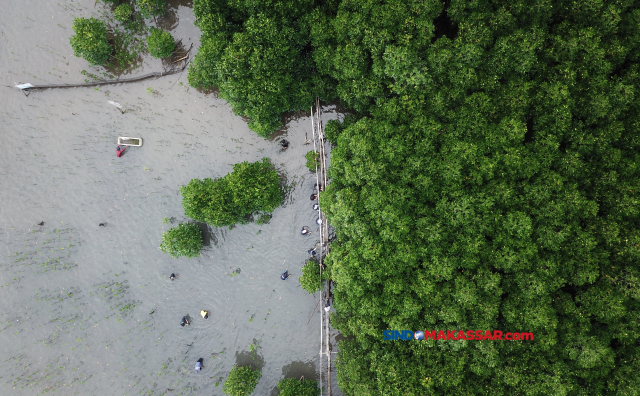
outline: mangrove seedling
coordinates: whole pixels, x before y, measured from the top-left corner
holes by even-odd
[[[323,269],[321,274],[319,263],[313,259],[309,259],[302,269],[302,274],[299,278],[299,282],[302,288],[310,294],[312,294],[318,291],[322,290],[324,282],[329,278],[329,273],[327,269]]]

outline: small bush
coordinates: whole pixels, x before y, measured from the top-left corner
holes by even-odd
[[[302,269],[302,274],[299,278],[299,282],[302,288],[310,294],[321,291],[325,280],[329,279],[329,273],[326,269],[322,271],[322,275],[320,274],[320,270],[319,263],[313,259],[309,259]]]
[[[279,396],[316,396],[320,395],[320,389],[318,388],[317,381],[313,380],[299,380],[289,378],[291,379],[283,379],[278,382],[277,387],[280,391]]]
[[[116,20],[120,22],[124,22],[128,21],[131,17],[133,12],[133,8],[128,4],[122,4],[118,6],[117,6],[114,12],[114,16]]]
[[[166,12],[166,0],[136,0],[135,3],[141,15],[145,18],[150,18],[162,15]]]
[[[223,385],[223,391],[228,396],[247,396],[252,393],[257,385],[261,375],[260,371],[253,370],[249,367],[239,367],[234,365]]]
[[[175,258],[182,256],[189,257],[199,257],[202,246],[202,235],[199,226],[193,223],[180,223],[177,227],[173,227],[162,235],[162,241],[159,249]]]
[[[233,171],[222,178],[215,180],[208,178],[202,180],[196,179],[191,180],[189,184],[180,188],[183,198],[182,203],[186,215],[198,221],[202,221],[217,227],[228,226],[247,222],[247,217],[255,212],[270,213],[282,203],[283,197],[278,174],[272,167],[268,159],[253,163],[245,162],[234,165]]]
[[[74,51],[74,56],[84,58],[92,65],[104,65],[109,58],[112,52],[112,47],[109,45],[107,37],[107,27],[105,22],[93,18],[75,18],[73,22],[72,27],[75,33],[70,39],[71,46]]]
[[[167,57],[171,55],[175,49],[175,41],[170,33],[154,27],[151,27],[150,34],[147,38],[148,50],[151,55],[156,58],[163,58]]]
[[[315,171],[316,170],[316,166],[319,162],[319,153],[316,151],[310,151],[306,153],[305,157],[307,161],[306,163],[306,167],[311,171]]]

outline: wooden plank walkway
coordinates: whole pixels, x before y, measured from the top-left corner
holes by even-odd
[[[327,184],[326,147],[327,143],[325,139],[321,115],[320,101],[316,97],[316,106],[311,108],[312,134],[314,149],[319,155],[319,160],[316,166],[316,188],[318,193],[326,188]],[[321,395],[322,396],[323,374],[323,354],[327,359],[327,395],[331,396],[331,360],[330,331],[330,311],[324,311],[325,304],[321,304],[320,326],[321,332],[320,354],[320,368],[319,366]],[[324,267],[324,257],[329,254],[330,243],[329,238],[329,227],[322,209],[322,204],[318,195],[318,218],[321,219],[320,228],[320,243],[319,262],[321,275]],[[326,281],[326,289],[322,291],[320,300],[325,302],[331,297],[331,281]]]

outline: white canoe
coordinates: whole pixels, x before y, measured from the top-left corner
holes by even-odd
[[[118,137],[118,145],[132,146],[136,146],[137,147],[142,146],[143,141],[141,138],[125,137]]]

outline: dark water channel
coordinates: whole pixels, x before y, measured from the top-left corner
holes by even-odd
[[[234,363],[261,368],[262,377],[254,395],[276,395],[276,382],[285,377],[317,378],[320,331],[318,314],[307,324],[318,296],[310,296],[297,284],[300,270],[315,239],[299,235],[301,225],[317,228],[309,196],[316,178],[304,166],[304,154],[313,147],[303,143],[312,126],[308,115],[292,116],[279,134],[292,142],[285,152],[275,141],[260,138],[249,130],[244,119],[233,115],[226,102],[188,87],[187,72],[154,80],[95,88],[52,89],[32,92],[28,97],[16,89],[1,87],[0,118],[4,146],[0,166],[0,394],[121,395],[222,395],[222,383]],[[193,178],[222,177],[239,161],[253,161],[269,156],[290,187],[284,202],[267,225],[247,224],[229,230],[204,227],[207,242],[200,259],[175,259],[157,250],[162,233],[172,226],[162,222],[166,216],[174,223],[185,220],[179,188]],[[104,6],[94,0],[6,1],[0,20],[0,67],[4,85],[84,82],[83,69],[99,75],[104,69],[88,67],[86,61],[73,56],[69,41],[73,17],[99,16]],[[199,35],[189,1],[172,1],[168,16],[157,21],[196,53]],[[144,146],[131,148],[119,159],[115,154],[117,136],[141,137]],[[145,56],[139,67],[123,77],[163,70],[161,61]],[[194,373],[195,361],[203,357],[205,370]],[[324,120],[340,116],[329,106],[325,111]],[[292,278],[283,282],[278,277],[288,266]],[[188,313],[192,326],[180,327],[180,319]],[[121,103],[126,111],[123,115],[108,100]],[[198,314],[202,308],[212,312],[207,321]],[[179,279],[171,283],[169,273],[179,273]]]

